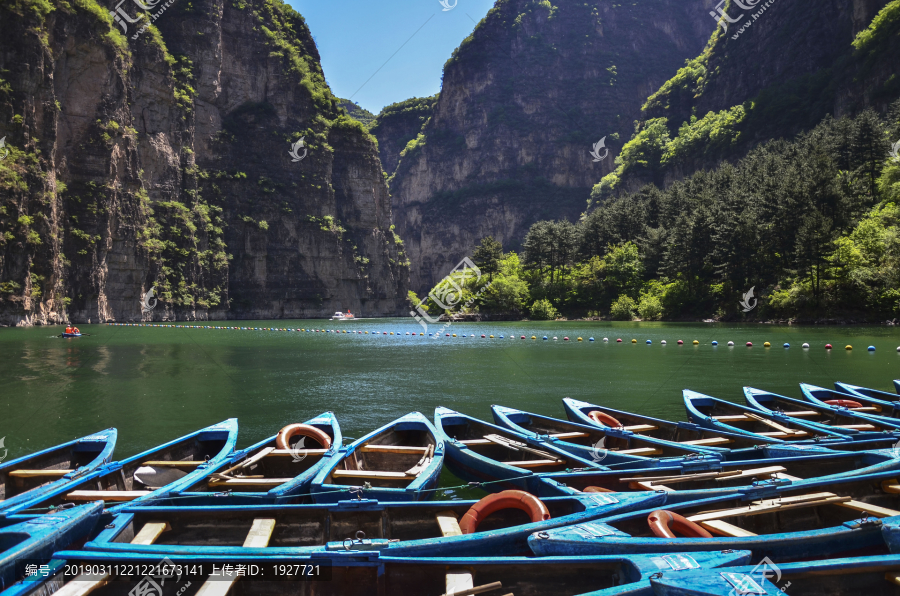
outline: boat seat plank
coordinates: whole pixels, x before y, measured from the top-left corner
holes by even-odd
[[[803,411],[785,411],[784,414],[790,417],[813,417],[821,415],[821,412],[810,410]]]
[[[93,576],[84,574],[67,583],[54,593],[54,596],[84,596],[104,586],[109,582],[110,574],[107,573],[100,576]]]
[[[869,424],[852,424],[848,425],[834,425],[835,428],[840,428],[852,430],[877,430],[876,426]]]
[[[100,500],[107,501],[129,501],[151,494],[152,491],[143,490],[123,491],[82,490],[78,490],[70,492],[66,495],[65,500],[72,501],[96,501]]]
[[[881,410],[880,408],[873,406],[863,406],[865,407],[854,408],[850,408],[851,411],[858,412],[880,412]]]
[[[225,579],[208,579],[197,592],[195,596],[226,596],[238,579],[239,576],[234,575]]]
[[[25,478],[48,477],[62,477],[69,473],[75,471],[70,469],[51,469],[41,470],[19,469],[8,472],[8,476],[12,478]]]
[[[403,472],[391,472],[379,471],[357,470],[335,470],[331,473],[333,478],[363,478],[381,480],[393,479],[398,480],[408,479],[412,477]]]
[[[875,517],[891,517],[900,515],[900,511],[898,511],[883,507],[863,502],[852,500],[839,504],[842,506],[862,512]]]
[[[553,438],[562,439],[585,438],[590,437],[590,433],[584,432],[565,432],[561,433],[556,433],[548,435]]]
[[[641,424],[639,425],[624,426],[622,429],[637,433],[652,431],[660,429],[659,427],[654,425]]]
[[[790,435],[796,435],[803,431],[795,431],[795,430],[777,423],[767,418],[751,413],[745,414],[750,418],[780,432]]]
[[[713,446],[729,444],[733,442],[733,440],[725,437],[712,437],[698,440],[682,441],[679,444],[697,446]]]
[[[225,479],[211,478],[208,483],[210,487],[217,486],[238,486],[261,487],[276,487],[294,480],[294,478],[264,478],[231,478]]]
[[[489,445],[494,443],[487,439],[469,439],[465,440],[457,441],[464,445]]]
[[[738,415],[725,415],[713,416],[714,420],[722,422],[729,422],[748,421],[751,419],[743,414]]]
[[[739,474],[728,476],[719,476],[718,479],[732,479],[738,477],[752,477],[767,478],[775,474],[786,472],[788,470],[781,466],[770,466],[766,467],[745,470],[741,470]]]
[[[625,455],[645,456],[649,456],[662,455],[662,450],[654,448],[645,447],[643,448],[638,448],[623,450],[613,451],[613,453]]]
[[[713,533],[728,537],[748,537],[757,536],[757,534],[750,532],[739,527],[721,520],[711,520],[700,523],[701,526]]]
[[[364,445],[358,450],[362,452],[387,453],[408,454],[425,454],[429,449],[429,447],[400,446],[390,445]]]
[[[241,463],[240,468],[246,468],[256,463],[271,454],[276,448],[268,447],[261,450]]]
[[[436,518],[442,535],[443,537],[458,536],[462,535],[462,531],[459,525],[456,513],[451,510],[436,513]]]
[[[886,493],[891,494],[900,494],[900,482],[895,478],[891,479],[882,481],[881,486],[882,490]]]
[[[243,548],[263,548],[268,546],[275,528],[276,520],[273,518],[254,518],[252,526],[243,544]]]
[[[152,460],[143,462],[141,466],[158,467],[189,467],[194,468],[207,463],[204,461],[188,461],[166,460]]]
[[[766,437],[782,439],[783,438],[789,438],[794,439],[810,435],[805,431],[792,431],[791,433],[777,432],[760,432],[754,433]]]
[[[772,477],[780,479],[786,479],[795,482],[801,481],[804,479],[799,477],[794,476],[784,473],[777,473],[772,475]]]
[[[131,544],[140,545],[153,545],[163,532],[171,530],[171,526],[165,522],[147,522],[141,529],[131,542]]]
[[[675,492],[675,490],[667,486],[660,484],[656,484],[648,481],[629,482],[629,489],[635,490],[656,491],[661,490],[667,492]]]
[[[298,452],[306,456],[320,456],[330,451],[325,449],[309,449],[303,448],[299,450],[283,449],[274,449],[269,453],[267,457],[278,456],[287,456],[294,457]]]
[[[471,590],[474,586],[474,580],[471,573],[462,571],[455,572],[448,572],[446,575],[446,595],[453,595],[461,592]]]
[[[815,507],[828,504],[840,504],[851,500],[851,497],[843,497],[833,496],[822,498],[812,498],[808,495],[801,497],[797,497],[795,501],[789,503],[786,499],[761,502],[754,502],[751,506],[715,511],[703,512],[686,518],[697,523],[731,517],[747,516],[807,507]],[[805,498],[809,500],[800,500]]]
[[[547,466],[557,465],[565,463],[564,461],[553,459],[543,459],[541,460],[529,460],[506,462],[508,464],[516,467],[527,468]]]
[[[886,572],[885,575],[885,580],[896,585],[900,586],[900,572]]]

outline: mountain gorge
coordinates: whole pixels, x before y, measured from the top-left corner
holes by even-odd
[[[0,4],[0,135],[5,141],[0,168],[0,318],[7,324],[153,319],[286,318],[320,316],[345,308],[367,315],[394,315],[402,311],[408,284],[408,261],[398,237],[391,230],[391,205],[374,138],[342,109],[326,84],[315,44],[302,17],[278,0],[175,0],[150,2],[146,13],[134,2],[121,3],[111,11],[92,0],[3,0]],[[160,303],[143,316],[141,299],[152,287]]]
[[[576,3],[541,0],[499,0],[445,65],[442,89],[432,115],[416,138],[404,147],[390,182],[395,224],[411,259],[411,286],[417,291],[425,291],[452,268],[483,236],[492,235],[509,248],[515,248],[533,221],[548,218],[574,218],[584,211],[591,188],[614,167],[612,159],[594,160],[589,153],[596,142],[605,140],[597,155],[615,155],[632,133],[642,102],[702,49],[716,23],[708,16],[710,1],[684,2],[653,0],[618,5],[596,0]]]

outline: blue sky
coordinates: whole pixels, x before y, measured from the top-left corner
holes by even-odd
[[[438,0],[285,0],[304,16],[317,43],[327,81],[336,95],[343,98],[349,98],[374,113],[378,113],[383,106],[412,97],[431,95],[439,91],[443,65],[455,49],[494,4],[494,0],[446,0],[450,6],[456,1],[456,7],[446,12]]]

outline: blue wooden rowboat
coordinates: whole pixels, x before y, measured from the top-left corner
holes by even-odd
[[[861,438],[876,438],[879,433],[897,433],[900,429],[900,420],[869,416],[863,413],[855,412],[848,409],[799,400],[751,387],[744,387],[745,400],[748,405],[759,410],[787,417],[801,419],[831,427],[837,432],[852,431],[854,436]]]
[[[207,468],[206,475],[181,488],[173,497],[192,506],[226,503],[230,505],[249,504],[284,503],[296,501],[298,495],[307,495],[314,478],[329,462],[343,444],[343,438],[336,416],[331,412],[325,412],[303,423],[325,432],[331,439],[331,446],[326,450],[313,440],[303,437],[292,443],[292,449],[277,449],[276,435],[263,440],[245,449],[236,452],[217,466]]]
[[[592,420],[588,415],[592,410],[598,410],[613,416],[624,423],[626,432],[631,432],[659,439],[680,442],[720,438],[729,440],[729,449],[722,449],[722,459],[726,461],[737,461],[759,459],[759,453],[754,451],[768,445],[786,444],[786,440],[745,432],[731,432],[699,425],[693,422],[675,422],[633,414],[567,398],[563,402],[569,419],[606,428]],[[891,443],[891,436],[874,433],[863,434],[850,430],[828,429],[835,434],[847,433],[845,436],[828,436],[815,442],[815,444],[842,450],[856,450],[879,449],[889,447]],[[760,411],[760,415],[773,416],[773,413]],[[811,442],[807,441],[792,441],[792,443]]]
[[[435,413],[435,426],[446,448],[448,468],[458,477],[471,482],[491,482],[483,486],[486,490],[497,492],[507,489],[520,489],[537,494],[540,490],[539,473],[564,471],[571,468],[608,469],[594,461],[576,456],[557,447],[536,441],[524,435],[443,407],[437,407]]]
[[[900,485],[894,472],[847,478],[805,481],[782,485],[769,482],[758,483],[742,494],[721,496],[666,506],[666,510],[682,516],[713,536],[700,538],[658,537],[650,530],[659,515],[649,510],[628,513],[566,528],[559,528],[529,536],[529,546],[538,555],[566,556],[727,549],[749,549],[756,560],[766,556],[775,561],[793,561],[830,556],[846,556],[850,554],[885,554],[889,550],[882,535],[882,526],[900,524]]]
[[[208,467],[216,466],[233,453],[238,431],[237,419],[229,419],[126,459],[103,466],[91,473],[7,510],[7,515],[20,514],[40,514],[67,503],[91,502],[101,500],[108,503],[142,502],[163,497],[205,475]]]
[[[345,447],[341,447],[318,472],[311,484],[311,498],[318,503],[334,503],[348,498],[350,492],[381,501],[414,501],[432,499],[444,462],[444,450],[435,428],[425,416],[418,412],[412,412],[368,434]]]
[[[900,395],[888,392],[840,382],[834,382],[836,390],[855,396],[851,398],[864,404],[881,406],[881,415],[886,415],[892,417],[900,417]]]
[[[893,419],[900,418],[900,401],[890,402],[848,392],[820,387],[811,384],[801,383],[800,387],[804,398],[813,403],[830,406],[837,404],[852,411],[875,417],[884,417]],[[900,398],[897,394],[894,398]]]
[[[226,561],[233,567],[240,565],[244,571],[261,573],[268,581],[255,581],[249,576],[210,577],[214,564],[221,573],[223,560],[202,556],[175,556],[165,562],[173,572],[165,578],[165,593],[177,594],[181,589],[190,589],[189,594],[200,592],[239,596],[277,596],[285,593],[300,596],[370,596],[470,594],[465,588],[482,588],[473,593],[570,596],[610,596],[614,594],[648,594],[650,576],[662,570],[675,574],[698,568],[712,568],[744,564],[749,557],[747,552],[725,552],[574,558],[549,557],[545,558],[521,557],[409,558],[380,556],[376,553],[352,551],[343,553],[326,553],[321,556],[285,558],[259,557],[240,557]],[[4,596],[26,596],[51,593],[42,586],[63,584],[67,594],[74,577],[65,575],[65,569],[104,568],[113,572],[109,577],[81,576],[79,588],[97,596],[108,596],[132,593],[147,579],[139,574],[123,577],[122,572],[161,564],[159,560],[140,554],[117,554],[82,551],[61,551],[52,564],[57,576],[23,582],[0,594]],[[303,580],[285,578],[285,570],[291,569],[296,575],[305,564]],[[174,570],[182,571],[181,576],[175,576]]]
[[[823,438],[827,437],[845,440],[851,431],[846,431],[842,434],[827,426],[807,421],[801,418],[777,417],[753,407],[737,404],[689,390],[683,390],[683,398],[688,418],[690,421],[709,428],[716,428],[732,432],[755,434],[790,442],[807,441],[815,437]]]
[[[659,459],[668,460],[703,454],[711,455],[723,452],[714,446],[729,444],[729,439],[722,437],[683,443],[675,443],[660,440],[625,431],[557,419],[502,406],[492,405],[492,412],[495,422],[499,425],[522,434],[537,441],[557,447],[580,457],[594,461],[602,460],[603,465],[633,468],[644,467],[656,467],[660,464]]]
[[[72,543],[85,537],[92,532],[100,519],[103,508],[102,504],[95,503],[58,511],[50,515],[24,519],[10,518],[4,521],[11,524],[0,529],[0,590],[24,577],[24,563],[32,563],[38,565],[47,563],[55,551],[69,547]]]
[[[827,594],[864,594],[868,596],[893,596],[897,594],[900,575],[900,555],[887,555],[844,558],[794,563],[782,563],[762,561],[758,564],[712,570],[702,569],[689,570],[679,574],[663,572],[649,579],[655,596],[733,596],[737,594],[765,596],[782,596],[789,592],[791,596],[821,596]]]
[[[727,461],[696,459],[675,463],[667,462],[658,468],[629,470],[593,471],[542,475],[542,488],[534,494],[540,496],[577,495],[585,491],[617,491],[664,490],[681,501],[700,499],[722,494],[751,490],[754,482],[764,480],[775,482],[826,481],[851,476],[861,476],[890,472],[896,474],[900,473],[900,459],[892,449],[841,452],[813,445],[773,445],[760,450],[758,460]]]
[[[117,430],[112,428],[94,434],[0,464],[0,518],[8,510],[38,497],[43,494],[70,484],[75,479],[85,476],[111,460],[117,439]]]
[[[134,507],[124,510],[91,541],[84,549],[114,552],[139,552],[164,556],[168,554],[198,554],[226,557],[247,555],[290,556],[308,554],[313,551],[345,551],[345,541],[365,536],[365,549],[392,556],[500,556],[528,554],[527,537],[534,532],[602,518],[618,513],[663,505],[666,497],[653,491],[612,494],[583,494],[572,497],[559,497],[543,500],[552,518],[533,522],[518,509],[502,509],[485,518],[472,534],[460,534],[459,521],[478,501],[428,501],[409,503],[382,503],[369,499],[341,501],[335,504],[309,505],[190,507]],[[272,537],[264,549],[243,547],[249,530],[257,519],[272,520]],[[153,534],[154,528],[159,530],[153,540],[135,538]]]

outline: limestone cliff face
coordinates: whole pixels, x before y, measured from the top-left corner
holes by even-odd
[[[432,115],[437,96],[413,98],[384,107],[370,127],[370,131],[379,141],[379,153],[384,170],[390,177],[396,169],[403,151],[409,142],[415,140],[421,131],[424,125]]]
[[[139,33],[141,22],[129,23],[143,12],[133,1],[120,4],[121,25],[113,22],[109,8],[88,0],[49,5],[25,1],[0,3],[0,131],[9,153],[0,163],[0,321],[7,324],[140,319],[142,294],[154,286],[160,302],[147,318],[271,318],[320,316],[348,308],[367,317],[401,313],[408,282],[406,258],[391,229],[391,207],[374,140],[359,123],[345,115],[325,83],[314,42],[301,16],[278,1],[184,0],[150,3],[156,26]]]
[[[553,2],[530,0],[500,0],[445,66],[442,89],[432,117],[418,140],[408,146],[391,181],[395,223],[407,246],[412,263],[412,288],[421,292],[445,275],[484,236],[490,234],[514,249],[531,223],[539,219],[572,218],[584,211],[591,186],[613,167],[613,157],[631,133],[643,100],[701,49],[716,23],[707,14],[711,3],[650,0],[617,4],[595,0],[584,2]],[[589,151],[603,137],[610,154],[603,160],[594,162]]]

